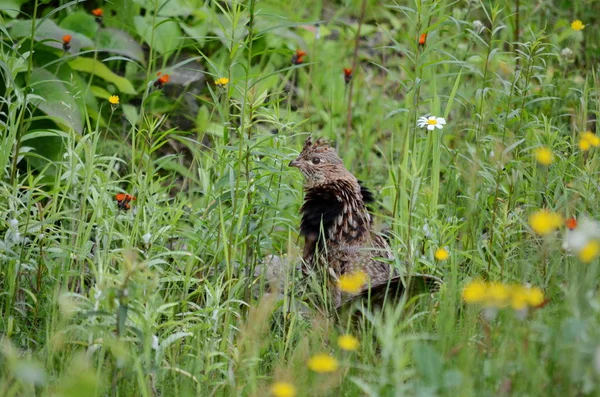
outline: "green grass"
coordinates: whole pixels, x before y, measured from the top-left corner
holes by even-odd
[[[463,1],[381,2],[259,1],[235,2],[167,1],[61,2],[0,2],[0,134],[0,396],[265,396],[274,382],[291,382],[300,396],[378,396],[597,395],[600,391],[600,308],[597,258],[586,264],[562,248],[566,228],[540,238],[528,224],[529,215],[544,207],[567,217],[599,219],[600,148],[579,149],[581,132],[596,131],[600,108],[598,3],[591,0],[576,2]],[[336,320],[312,305],[323,293],[323,282],[305,291],[297,271],[303,243],[298,235],[302,185],[300,173],[287,167],[309,134],[332,139],[347,168],[376,193],[376,224],[388,233],[398,266],[444,278],[441,291],[380,312],[366,311],[358,324]],[[503,307],[492,319],[489,310],[462,302],[463,287],[475,279],[540,287],[547,304],[524,315]],[[270,291],[261,272],[269,255],[278,255],[287,266],[277,291]],[[340,362],[332,374],[315,374],[306,365],[311,355],[328,352]],[[417,118],[427,114],[446,117],[445,129],[429,132],[417,126]],[[357,352],[344,352],[337,346],[337,336],[350,332],[362,342]],[[553,151],[553,163],[547,167],[536,163],[535,150],[544,145]],[[134,194],[130,210],[118,210],[116,193]],[[162,90],[154,86],[158,71],[171,76]],[[98,6],[104,8],[103,28],[89,12]],[[307,52],[301,65],[290,63],[297,48]],[[437,262],[434,251],[446,246],[451,257]],[[72,34],[72,49],[62,50],[62,35]],[[352,81],[346,85],[342,68],[354,67]],[[581,18],[586,29],[574,32],[569,23]],[[114,93],[121,103],[112,108],[106,99]],[[213,84],[220,76],[230,79],[225,88]],[[418,36],[428,33],[426,46],[417,46]]]

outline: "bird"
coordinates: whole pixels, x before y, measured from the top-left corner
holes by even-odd
[[[434,275],[414,274],[401,274],[392,264],[394,257],[386,239],[373,230],[373,219],[368,207],[374,200],[374,195],[344,166],[343,162],[336,152],[324,138],[313,140],[309,135],[300,153],[288,166],[298,168],[303,176],[304,201],[300,209],[301,216],[300,233],[304,238],[304,245],[302,255],[303,271],[305,275],[321,271],[327,274],[327,283],[334,307],[338,309],[345,307],[358,300],[369,299],[373,306],[380,306],[387,300],[396,300],[407,292],[436,291],[443,281]],[[350,292],[342,291],[340,281],[343,277],[356,274],[366,276],[362,285]]]

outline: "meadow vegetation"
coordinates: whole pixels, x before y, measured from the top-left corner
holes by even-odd
[[[598,258],[600,254],[600,143],[597,120],[600,113],[600,5],[598,1],[442,0],[243,1],[175,0],[50,1],[0,0],[0,396],[379,396],[596,395],[600,393],[600,298],[598,294]],[[302,187],[301,174],[287,166],[309,135],[331,139],[348,169],[376,194],[374,212],[378,228],[387,235],[399,268],[439,276],[445,281],[439,293],[412,298],[383,311],[362,310],[359,322],[339,320],[314,305],[319,286],[302,289],[298,267],[302,244],[298,234]],[[269,286],[264,273],[270,258],[278,257],[284,269]],[[427,128],[430,115],[446,122],[439,128]]]

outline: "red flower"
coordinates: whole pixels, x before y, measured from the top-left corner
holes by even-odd
[[[102,17],[104,12],[103,11],[101,8],[97,8],[91,11],[91,12],[94,16],[98,18]]]
[[[424,46],[426,42],[427,35],[426,33],[422,33],[419,38],[418,43],[420,46]]]
[[[171,77],[167,74],[162,74],[162,72],[158,72],[157,74],[158,78],[154,83],[154,86],[159,88],[159,89],[163,87],[164,85],[165,84],[169,82],[170,78]]]
[[[577,221],[575,217],[569,217],[565,222],[566,227],[570,230],[572,230],[576,228],[577,226]]]
[[[298,49],[292,58],[292,64],[297,65],[299,65],[303,63],[303,58],[306,54],[307,53],[303,51]]]
[[[345,68],[343,69],[344,73],[344,80],[347,85],[351,80],[353,76],[352,69],[350,68]]]
[[[72,37],[71,35],[65,35],[62,37],[63,45],[63,49],[64,51],[68,51],[70,48],[70,44]]]
[[[123,193],[119,193],[115,195],[115,198],[117,202],[119,210],[127,210],[131,208],[130,203],[132,200],[136,200],[136,197],[128,194]]]

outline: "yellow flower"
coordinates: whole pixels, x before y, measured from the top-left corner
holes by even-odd
[[[600,137],[590,131],[586,131],[581,135],[579,143],[579,148],[584,151],[588,150],[592,147],[599,147],[600,145]]]
[[[445,248],[439,248],[435,251],[434,255],[435,259],[439,260],[440,261],[444,261],[448,259],[449,257],[449,253],[447,249]]]
[[[367,281],[367,276],[365,272],[361,271],[357,271],[357,272],[346,274],[341,275],[339,281],[339,286],[342,292],[351,293],[359,293]]]
[[[338,367],[338,363],[335,358],[325,353],[321,353],[313,356],[309,360],[307,364],[310,369],[315,372],[321,373],[325,373],[332,372],[336,371]]]
[[[535,154],[535,155],[537,162],[545,166],[549,166],[553,161],[553,154],[551,150],[547,147],[541,147],[536,149]]]
[[[591,144],[588,140],[582,139],[580,139],[579,144],[579,149],[583,151],[587,151],[590,150],[591,146]]]
[[[571,24],[571,28],[576,31],[580,31],[584,29],[585,27],[585,26],[581,20],[577,19],[578,20],[574,20]]]
[[[588,263],[597,258],[600,254],[600,243],[595,240],[591,240],[579,251],[578,256],[581,261],[585,263]]]
[[[533,287],[531,288],[527,288],[526,290],[527,298],[527,302],[529,306],[535,307],[540,306],[543,302],[544,304],[544,295],[541,289],[537,287]]]
[[[118,105],[120,100],[118,95],[112,95],[110,96],[109,96],[108,100],[111,105]]]
[[[528,294],[526,289],[521,286],[513,286],[510,296],[510,303],[511,307],[515,310],[522,310],[527,308],[528,304]]]
[[[512,291],[510,287],[504,284],[500,283],[492,283],[488,285],[488,290],[486,295],[485,304],[496,307],[503,307],[507,305]]]
[[[463,300],[467,303],[475,303],[483,301],[485,299],[487,287],[487,283],[480,280],[475,280],[466,285],[462,292],[462,296]]]
[[[229,79],[224,77],[221,77],[214,81],[215,85],[223,87],[229,83]]]
[[[349,351],[353,351],[358,349],[360,345],[360,343],[358,339],[351,335],[347,334],[345,335],[341,335],[338,339],[338,345],[341,349]]]
[[[295,386],[293,384],[286,382],[277,382],[272,385],[271,390],[271,394],[275,397],[295,397],[297,393]]]
[[[558,214],[544,209],[545,210],[540,210],[530,215],[529,219],[529,223],[534,232],[540,235],[547,235],[549,234],[562,225],[563,221],[562,216]]]

